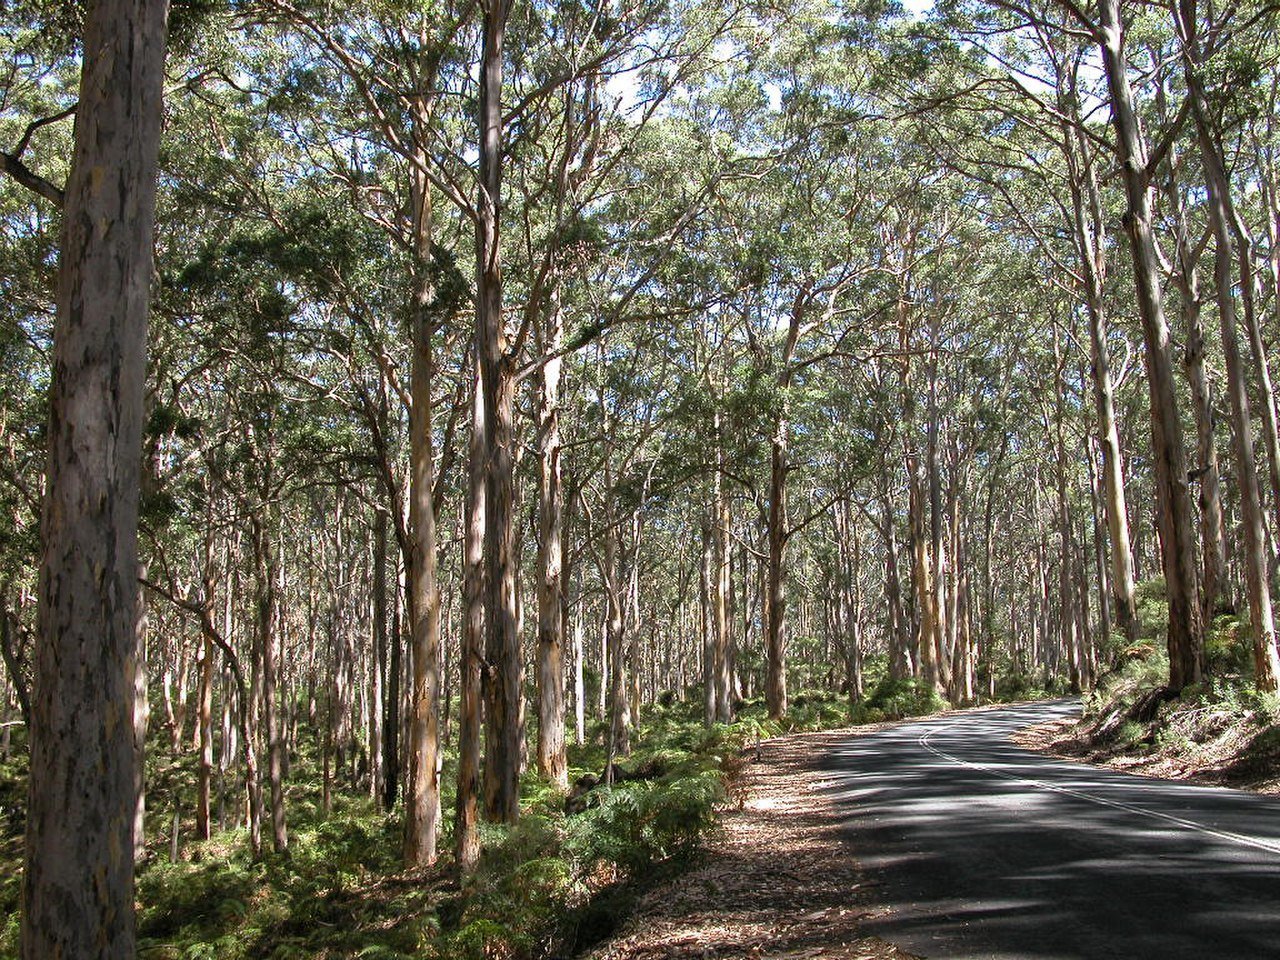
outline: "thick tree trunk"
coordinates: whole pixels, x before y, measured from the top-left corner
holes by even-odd
[[[1174,691],[1201,680],[1204,666],[1203,627],[1198,599],[1192,511],[1189,497],[1181,421],[1179,417],[1167,324],[1164,317],[1158,261],[1153,236],[1153,218],[1146,146],[1134,107],[1124,48],[1124,31],[1119,0],[1099,0],[1099,43],[1111,98],[1113,123],[1127,199],[1126,226],[1132,251],[1138,309],[1141,317],[1145,344],[1144,354],[1150,395],[1152,442],[1157,502],[1160,508],[1162,560],[1169,606],[1168,646],[1170,663],[1169,686]]]
[[[421,156],[411,172],[411,200],[413,215],[413,281],[411,377],[409,527],[411,545],[408,568],[412,675],[408,775],[406,781],[403,855],[406,867],[428,866],[436,860],[440,810],[438,771],[441,635],[436,520],[432,498],[435,454],[432,427],[432,344],[435,322],[431,309],[433,286],[431,275],[431,206],[429,185],[421,168],[427,159]],[[415,128],[424,132],[430,124],[430,103],[420,99],[415,105]]]
[[[211,835],[211,791],[213,760],[213,736],[212,711],[215,648],[213,642],[205,636],[202,640],[202,654],[199,666],[200,681],[198,694],[197,723],[199,742],[196,812],[196,835],[198,840],[208,840]]]
[[[801,289],[794,301],[776,379],[779,405],[770,444],[770,490],[768,520],[768,574],[765,594],[766,660],[765,701],[770,718],[779,719],[787,712],[786,609],[785,553],[788,539],[787,493],[789,414],[789,392],[794,371],[793,362],[809,297],[808,290]]]
[[[128,958],[134,955],[133,833],[138,771],[133,722],[138,590],[136,544],[149,292],[167,5],[163,0],[99,0],[89,4],[83,37],[83,69],[70,176],[65,192],[49,409],[49,452],[43,515],[35,683],[32,714],[21,942],[24,960],[64,957]]]
[[[699,630],[700,634],[704,700],[703,711],[704,724],[709,727],[716,722],[718,697],[716,688],[718,680],[715,658],[715,628],[712,610],[712,571],[714,567],[714,551],[711,525],[714,521],[714,511],[709,511],[702,530],[702,546],[699,569]]]
[[[481,674],[484,652],[484,618],[485,572],[484,563],[486,486],[483,459],[485,440],[484,406],[478,364],[475,369],[472,402],[472,428],[470,432],[467,500],[464,514],[462,623],[461,628],[458,739],[459,756],[455,816],[455,855],[464,872],[474,869],[480,854],[478,827],[478,800],[480,788]]]
[[[928,494],[929,537],[928,543],[931,577],[928,582],[930,590],[928,600],[931,630],[928,641],[931,646],[932,659],[937,675],[937,687],[950,700],[954,700],[948,632],[949,627],[947,580],[951,572],[946,541],[943,535],[944,517],[941,494],[941,472],[938,455],[940,426],[937,402],[937,377],[938,319],[936,312],[930,318],[930,348],[925,469]]]
[[[1129,642],[1136,640],[1138,628],[1134,568],[1123,474],[1123,462],[1114,403],[1114,390],[1107,339],[1108,320],[1105,305],[1106,237],[1104,231],[1104,213],[1089,146],[1078,122],[1063,128],[1072,190],[1072,211],[1082,273],[1090,342],[1090,357],[1098,440],[1102,455],[1101,471],[1104,511],[1111,550],[1110,576],[1116,620]]]
[[[917,649],[919,678],[932,689],[938,690],[940,685],[934,640],[937,622],[934,607],[935,594],[932,583],[935,573],[932,568],[924,512],[924,494],[918,470],[918,463],[912,454],[908,459],[908,467],[910,492],[909,515],[915,603],[918,618]]]
[[[605,587],[607,606],[607,662],[608,672],[609,762],[616,755],[629,756],[631,751],[630,740],[631,714],[627,688],[625,612],[626,600],[623,594],[622,574],[617,523],[611,512],[607,514],[607,528],[604,532]],[[606,486],[612,491],[611,483]]]
[[[880,479],[880,498],[882,517],[882,527],[885,544],[885,594],[889,610],[889,634],[887,645],[889,658],[888,671],[891,679],[900,680],[913,675],[915,667],[910,647],[910,626],[903,604],[893,506],[888,490],[887,465],[882,468]]]
[[[284,747],[279,710],[278,685],[279,681],[280,635],[276,628],[278,596],[276,585],[276,558],[265,518],[255,515],[250,519],[253,528],[256,583],[257,631],[262,660],[262,716],[267,748],[268,782],[270,796],[273,849],[278,853],[288,852],[288,837],[284,799]]]
[[[539,487],[539,526],[537,598],[538,609],[537,673],[539,714],[537,758],[539,774],[561,789],[569,787],[565,736],[565,686],[564,681],[563,576],[564,494],[561,471],[561,449],[559,419],[559,399],[562,362],[558,354],[564,343],[563,318],[557,302],[553,304],[548,316],[549,328],[545,346],[550,357],[542,364],[537,411],[540,460]]]
[[[768,529],[768,577],[766,599],[766,675],[765,698],[769,717],[777,720],[787,712],[787,694],[785,620],[786,596],[785,571],[785,553],[787,536],[786,483],[786,419],[779,419],[771,446],[771,476]]]
[[[386,788],[388,775],[386,705],[386,693],[388,682],[387,579],[387,510],[375,506],[373,522],[372,592],[371,607],[373,652],[374,656],[371,712],[370,747],[374,801],[384,810],[390,809]]]
[[[1239,348],[1235,296],[1232,288],[1235,247],[1227,174],[1208,119],[1209,109],[1198,72],[1201,65],[1193,0],[1183,0],[1179,5],[1185,75],[1206,183],[1208,214],[1215,241],[1215,283],[1232,418],[1237,487],[1239,491],[1244,545],[1243,558],[1255,654],[1255,683],[1260,691],[1274,692],[1280,679],[1280,665],[1277,656],[1260,493],[1254,455],[1247,379]],[[1242,271],[1242,285],[1252,282],[1247,268]]]
[[[1174,217],[1175,248],[1178,266],[1174,281],[1178,287],[1185,343],[1183,358],[1184,371],[1190,388],[1192,411],[1197,431],[1196,472],[1198,480],[1199,523],[1201,547],[1201,609],[1205,624],[1210,623],[1215,613],[1230,606],[1229,580],[1226,575],[1225,536],[1218,449],[1215,431],[1216,421],[1212,392],[1205,365],[1205,338],[1202,320],[1197,264],[1199,254],[1189,235],[1182,200],[1172,174],[1166,179],[1165,192]],[[1171,150],[1169,170],[1177,168],[1177,154]]]
[[[519,817],[519,782],[522,739],[522,664],[517,619],[514,482],[513,365],[502,313],[502,280],[499,236],[501,212],[503,47],[511,0],[489,0],[483,4],[479,102],[479,156],[480,186],[477,207],[477,351],[480,363],[488,444],[484,452],[486,467],[486,624],[485,723],[484,810],[489,820],[512,823]]]
[[[733,686],[732,679],[730,590],[731,586],[730,524],[731,520],[729,502],[724,490],[722,475],[725,454],[720,439],[720,415],[717,411],[715,427],[717,446],[718,469],[714,479],[713,558],[712,582],[713,586],[714,651],[713,660],[716,721],[729,724],[733,719]]]

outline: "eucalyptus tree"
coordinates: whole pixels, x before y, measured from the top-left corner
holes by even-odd
[[[84,25],[80,110],[69,177],[64,192],[51,395],[47,491],[41,529],[44,547],[39,596],[39,643],[31,729],[31,765],[23,887],[22,956],[133,956],[134,948],[132,848],[138,777],[133,718],[138,590],[136,543],[152,232],[163,88],[167,2],[91,2]]]
[[[1077,26],[1098,43],[1110,96],[1112,123],[1127,203],[1124,221],[1131,247],[1137,304],[1142,323],[1145,347],[1144,356],[1151,401],[1152,446],[1161,529],[1162,561],[1169,607],[1168,647],[1170,664],[1169,687],[1175,691],[1200,680],[1204,670],[1203,625],[1198,600],[1192,516],[1186,478],[1184,441],[1172,371],[1171,348],[1163,309],[1162,292],[1154,235],[1152,179],[1177,129],[1165,131],[1160,141],[1150,144],[1138,121],[1126,47],[1126,23],[1119,0],[1099,0],[1095,18],[1078,18]]]
[[[1189,0],[1171,6],[1177,30],[1187,98],[1205,182],[1209,220],[1215,243],[1215,285],[1232,419],[1237,484],[1242,505],[1243,555],[1255,654],[1255,681],[1260,690],[1275,691],[1280,683],[1280,660],[1277,656],[1270,590],[1270,574],[1264,541],[1264,521],[1253,446],[1248,386],[1239,344],[1235,289],[1238,280],[1261,381],[1263,416],[1273,460],[1280,452],[1276,446],[1276,411],[1254,307],[1255,285],[1251,239],[1236,207],[1222,145],[1222,131],[1211,108],[1203,74],[1231,21],[1231,14],[1202,25],[1197,5]]]
[[[319,161],[347,183],[366,216],[386,229],[409,252],[410,355],[408,385],[397,394],[409,411],[408,509],[397,530],[406,568],[413,670],[404,852],[408,864],[434,862],[439,824],[439,705],[441,685],[441,639],[435,470],[432,401],[437,366],[432,349],[450,299],[458,297],[440,277],[433,195],[439,192],[464,214],[473,210],[467,196],[467,166],[461,144],[450,144],[441,137],[443,123],[437,113],[443,94],[469,84],[460,33],[468,26],[470,7],[429,12],[396,3],[370,3],[340,13],[276,0],[265,5],[268,26],[294,33],[331,75],[337,77],[348,98],[328,107],[321,120],[329,126],[317,140]],[[403,181],[389,190],[367,177],[370,155],[359,150],[334,151],[334,145],[369,142],[402,164]],[[384,490],[397,516],[400,512],[396,489]],[[384,483],[394,483],[394,470],[383,470]],[[398,209],[407,208],[410,216],[401,219]]]
[[[1109,576],[1116,618],[1123,633],[1133,640],[1137,634],[1135,583],[1123,460],[1116,411],[1109,301],[1115,296],[1108,283],[1110,198],[1100,176],[1098,156],[1112,149],[1096,116],[1103,97],[1094,81],[1089,58],[1092,46],[1064,26],[1064,14],[1052,6],[1029,9],[993,5],[952,8],[948,25],[981,52],[984,59],[958,57],[968,88],[958,97],[983,109],[975,120],[960,112],[961,124],[997,123],[991,137],[967,138],[957,129],[940,136],[946,156],[967,178],[986,183],[1009,211],[1009,229],[1032,238],[1069,283],[1084,308],[1089,334],[1089,353],[1111,563]],[[955,113],[943,111],[943,115],[953,126]],[[1061,243],[1065,226],[1069,244]]]

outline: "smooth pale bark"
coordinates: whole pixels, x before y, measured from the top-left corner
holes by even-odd
[[[953,554],[956,558],[957,570],[955,617],[956,629],[954,678],[959,702],[966,705],[976,702],[975,645],[975,633],[973,626],[971,571],[966,540],[957,512],[957,520],[953,522],[954,542]]]
[[[903,603],[893,505],[889,495],[887,465],[882,465],[879,486],[881,513],[881,527],[885,544],[885,594],[889,609],[889,675],[892,679],[901,680],[914,674],[915,660],[911,652],[911,630]]]
[[[1110,576],[1116,621],[1129,642],[1137,640],[1138,626],[1134,566],[1123,472],[1123,463],[1114,400],[1114,388],[1107,337],[1108,321],[1105,299],[1106,251],[1105,218],[1091,152],[1077,115],[1071,125],[1064,124],[1062,130],[1071,187],[1073,223],[1084,289],[1090,344],[1090,369],[1097,423],[1097,437],[1102,457],[1100,474],[1111,561]]]
[[[951,668],[951,652],[948,635],[949,628],[947,578],[951,572],[946,541],[943,535],[944,519],[941,494],[941,476],[938,451],[940,426],[937,399],[938,316],[936,310],[930,317],[930,348],[925,468],[928,491],[929,515],[930,592],[929,597],[932,654],[939,688],[950,700],[954,699]]]
[[[836,558],[838,589],[834,604],[834,626],[839,632],[844,654],[846,689],[852,711],[863,699],[863,652],[860,565],[862,554],[852,516],[852,504],[846,499],[835,503],[832,512],[833,531],[837,548]]]
[[[1109,638],[1112,632],[1112,605],[1108,601],[1110,590],[1110,579],[1106,559],[1106,546],[1102,520],[1103,508],[1101,504],[1102,495],[1096,467],[1096,457],[1091,446],[1085,461],[1090,503],[1090,518],[1092,529],[1093,564],[1099,591],[1098,602],[1099,624],[1102,637]]]
[[[548,333],[545,344],[549,357],[541,366],[537,406],[538,438],[540,458],[539,487],[539,529],[537,594],[538,614],[537,671],[539,721],[538,726],[537,761],[540,775],[561,789],[569,787],[565,734],[565,717],[563,581],[564,492],[561,472],[560,407],[560,388],[562,361],[559,355],[564,339],[563,315],[554,301],[548,316]]]
[[[1137,306],[1142,321],[1145,365],[1149,390],[1156,499],[1159,505],[1161,554],[1169,608],[1169,688],[1176,691],[1201,679],[1204,671],[1203,625],[1198,598],[1194,526],[1187,480],[1182,426],[1179,416],[1168,329],[1164,316],[1158,258],[1154,242],[1151,188],[1145,140],[1134,107],[1124,47],[1125,38],[1119,0],[1099,0],[1098,40],[1111,99],[1111,112],[1127,203],[1125,223],[1132,253]]]
[[[492,821],[514,823],[519,817],[519,785],[523,719],[522,666],[517,607],[514,484],[514,360],[502,313],[503,294],[499,236],[501,215],[503,50],[511,0],[491,0],[483,4],[479,97],[479,187],[476,207],[477,295],[476,330],[487,432],[484,459],[486,467],[486,624],[485,720],[484,813]]]
[[[486,489],[483,456],[485,437],[484,405],[478,365],[474,369],[471,409],[472,423],[469,440],[468,487],[463,520],[463,593],[460,650],[458,741],[459,753],[454,828],[455,856],[463,871],[471,871],[478,861],[480,852],[478,822],[480,782],[481,716],[481,668],[484,652],[484,583],[485,505]]]
[[[1186,202],[1179,188],[1177,173],[1182,167],[1177,143],[1170,146],[1162,186],[1171,216],[1176,268],[1172,271],[1171,280],[1178,289],[1184,344],[1182,363],[1190,391],[1192,413],[1196,429],[1196,466],[1192,473],[1198,489],[1201,566],[1200,598],[1203,621],[1207,626],[1218,611],[1231,609],[1231,589],[1226,570],[1225,526],[1216,428],[1217,418],[1205,360],[1205,334],[1202,319],[1198,264],[1203,247],[1192,241],[1187,221]],[[1169,113],[1165,84],[1157,84],[1155,100],[1158,115],[1167,120]]]
[[[203,637],[199,667],[199,686],[197,698],[197,726],[199,749],[197,775],[196,836],[198,840],[208,840],[211,835],[211,790],[213,763],[213,734],[212,711],[215,649],[213,642],[207,637]]]
[[[49,410],[48,463],[43,510],[35,681],[31,706],[30,759],[20,952],[25,959],[134,956],[134,822],[139,771],[134,739],[135,673],[145,668],[137,662],[138,573],[137,532],[148,309],[167,11],[165,0],[99,0],[89,4],[83,37],[83,68],[70,177],[65,190]]]
[[[623,583],[617,522],[610,511],[604,536],[604,576],[607,607],[606,635],[607,643],[609,740],[608,749],[610,766],[615,755],[629,756],[631,751],[630,739],[631,711],[627,688],[625,590]],[[610,483],[606,488],[613,490]]]
[[[733,721],[733,688],[732,677],[730,592],[731,588],[731,559],[729,545],[731,519],[729,502],[724,490],[723,477],[725,454],[720,437],[720,414],[718,410],[715,415],[714,429],[717,440],[717,455],[718,467],[713,483],[714,518],[712,524],[712,611],[714,627],[714,646],[712,665],[714,675],[715,719],[723,724]]]
[[[370,705],[371,715],[370,744],[373,795],[376,803],[385,810],[390,808],[386,788],[388,769],[387,753],[386,694],[388,665],[387,604],[387,526],[388,516],[385,507],[375,507],[373,522],[372,592],[371,607],[373,652],[374,656],[372,701]]]
[[[425,156],[411,170],[411,201],[413,214],[413,286],[409,442],[410,450],[408,602],[412,651],[412,672],[408,775],[406,779],[403,856],[406,867],[428,866],[436,860],[440,810],[438,770],[440,671],[440,596],[437,579],[437,540],[435,510],[432,500],[435,455],[432,428],[432,340],[435,328],[430,306],[434,292],[431,277],[431,192],[423,171]],[[415,129],[426,132],[430,121],[430,104],[421,98],[414,105]]]
[[[1194,1],[1183,0],[1178,7],[1185,76],[1206,184],[1208,215],[1215,242],[1215,284],[1232,419],[1232,435],[1243,532],[1243,561],[1255,655],[1255,683],[1260,691],[1276,691],[1280,667],[1277,656],[1260,493],[1254,454],[1247,378],[1239,347],[1232,265],[1236,260],[1235,238],[1226,169],[1209,121],[1209,108],[1198,71],[1201,61]],[[1246,266],[1240,279],[1243,285],[1252,283]],[[1241,263],[1249,258],[1246,250]]]
[[[770,486],[767,535],[768,549],[767,582],[765,593],[766,655],[765,702],[770,719],[781,719],[788,708],[786,654],[786,601],[785,556],[788,537],[787,493],[789,414],[789,392],[794,371],[793,360],[807,303],[808,291],[800,291],[792,308],[776,381],[779,399],[770,445]]]
[[[1046,433],[1050,435],[1056,451],[1055,483],[1057,495],[1057,522],[1060,546],[1059,581],[1060,645],[1067,655],[1070,688],[1073,695],[1079,695],[1083,689],[1076,618],[1074,614],[1076,594],[1072,561],[1075,553],[1067,473],[1068,458],[1065,434],[1066,411],[1064,397],[1067,387],[1064,377],[1064,362],[1059,337],[1055,331],[1053,345],[1055,366],[1053,423],[1051,429],[1046,412]]]
[[[911,381],[912,326],[910,320],[910,304],[904,289],[900,293],[896,306],[900,353],[899,389],[902,408],[902,438],[908,487],[908,524],[914,610],[914,630],[917,675],[933,690],[939,691],[939,676],[934,641],[936,620],[933,605],[935,595],[932,584],[933,575],[925,519],[925,497],[919,454],[914,442],[916,396]]]
[[[909,508],[909,520],[915,606],[918,619],[917,644],[919,677],[933,690],[940,690],[940,681],[936,658],[935,633],[937,621],[934,609],[933,572],[925,527],[924,496],[917,457],[912,452],[907,459],[910,491]]]
[[[288,852],[288,837],[284,796],[284,747],[279,711],[278,685],[279,681],[280,636],[276,628],[276,616],[279,599],[276,585],[277,559],[264,518],[255,514],[251,519],[256,577],[255,594],[257,640],[261,657],[261,703],[263,726],[267,750],[267,769],[270,804],[273,848],[278,854]]]
[[[1257,148],[1263,173],[1261,177],[1261,191],[1265,199],[1264,217],[1269,250],[1267,258],[1267,266],[1271,291],[1270,299],[1274,323],[1280,323],[1280,185],[1277,184],[1274,167],[1270,159],[1261,148]],[[1275,521],[1277,531],[1280,531],[1280,476],[1280,450],[1273,450],[1268,463],[1273,494],[1273,509],[1277,514]],[[1256,363],[1261,356],[1261,371],[1270,383],[1269,365],[1264,354],[1259,354],[1254,346]],[[1250,328],[1251,342],[1253,338],[1252,330],[1258,326],[1256,317]],[[1280,447],[1280,436],[1275,443]]]
[[[145,827],[147,809],[145,767],[146,741],[150,718],[150,710],[146,667],[149,632],[149,620],[147,602],[139,594],[135,632],[135,668],[133,680],[134,699],[133,705],[134,748],[137,759],[135,786],[134,837],[134,865],[142,865],[147,858]],[[139,582],[146,580],[147,572],[145,565],[139,565]],[[181,749],[175,726],[174,754]]]
[[[1221,491],[1221,476],[1215,427],[1216,419],[1211,386],[1206,372],[1204,328],[1201,319],[1197,272],[1190,262],[1190,243],[1179,215],[1177,246],[1181,266],[1182,312],[1185,343],[1183,364],[1191,392],[1192,408],[1196,426],[1202,567],[1202,609],[1207,624],[1217,610],[1229,604],[1229,582],[1226,571],[1225,525]]]
[[[702,546],[699,570],[699,598],[701,651],[704,699],[703,704],[704,725],[711,726],[716,721],[718,700],[716,688],[718,677],[715,660],[715,629],[712,608],[712,571],[714,567],[714,556],[713,537],[711,530],[712,515],[710,513],[702,531]]]
[[[631,560],[627,584],[625,614],[627,625],[623,634],[628,640],[625,647],[625,655],[628,667],[630,706],[626,720],[632,732],[637,728],[643,703],[642,690],[643,664],[640,637],[640,613],[639,588],[640,554],[642,535],[642,514],[637,510],[631,518],[632,538]]]
[[[580,604],[572,617],[571,638],[571,659],[573,675],[575,743],[580,746],[585,743],[585,714],[584,642]]]
[[[1232,225],[1237,247],[1236,257],[1240,278],[1242,317],[1250,345],[1257,388],[1258,404],[1261,410],[1262,440],[1272,497],[1272,506],[1276,531],[1280,533],[1280,423],[1277,419],[1276,398],[1269,366],[1267,349],[1257,315],[1256,300],[1256,278],[1254,268],[1251,236],[1236,210],[1231,209]]]

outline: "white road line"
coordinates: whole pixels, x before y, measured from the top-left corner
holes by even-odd
[[[1025,784],[1037,788],[1164,822],[1233,843],[1258,849],[1280,856],[1280,844],[1270,842],[1228,831],[1215,829],[1179,817],[1090,794],[1070,788],[1012,774],[991,766],[966,760],[947,753],[933,746],[929,741],[935,734],[947,730],[961,721],[957,720],[928,731],[917,739],[917,744],[942,759],[992,776]]]

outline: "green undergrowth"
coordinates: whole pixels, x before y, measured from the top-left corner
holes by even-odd
[[[208,842],[192,842],[195,773],[189,753],[174,762],[166,738],[157,730],[148,762],[150,855],[137,877],[139,960],[342,958],[514,958],[570,956],[611,933],[640,891],[689,864],[716,827],[718,808],[734,801],[734,779],[754,743],[781,733],[848,725],[847,700],[838,694],[802,690],[793,697],[786,721],[771,721],[759,700],[742,703],[735,723],[704,725],[698,699],[647,708],[632,735],[631,756],[614,758],[612,786],[602,783],[609,762],[605,724],[591,724],[584,744],[570,746],[570,794],[565,794],[528,773],[523,780],[522,817],[514,827],[482,827],[483,854],[475,872],[461,879],[446,853],[430,871],[400,870],[401,817],[379,812],[368,797],[335,785],[330,813],[321,811],[321,780],[314,732],[301,730],[288,781],[289,854],[251,858],[244,828],[219,832]],[[4,824],[0,897],[6,924],[0,931],[0,957],[16,956],[24,773],[9,760],[0,772],[0,820]],[[445,759],[441,851],[451,851],[453,757]],[[169,862],[171,824],[176,807],[180,828],[179,861]],[[264,845],[270,846],[269,824],[264,824]]]
[[[1103,755],[1125,755],[1153,760],[1168,759],[1184,771],[1243,786],[1274,780],[1280,772],[1280,698],[1256,691],[1253,674],[1252,641],[1247,624],[1234,616],[1219,616],[1214,622],[1205,640],[1207,679],[1175,694],[1167,689],[1168,662],[1166,653],[1155,639],[1143,639],[1118,651],[1113,668],[1101,676],[1094,690],[1086,697],[1080,730],[1090,745]]]
[[[568,795],[528,773],[523,779],[521,820],[513,827],[484,826],[482,858],[474,873],[461,879],[451,863],[454,757],[447,756],[443,773],[441,863],[427,871],[401,870],[401,814],[379,812],[367,796],[335,784],[331,811],[324,814],[316,732],[302,728],[288,777],[289,854],[251,858],[245,829],[220,831],[208,842],[192,842],[195,770],[189,751],[174,762],[165,734],[157,730],[148,761],[150,856],[137,878],[140,960],[400,958],[511,958],[515,960],[571,956],[610,934],[640,892],[688,865],[717,827],[717,811],[740,800],[736,777],[760,741],[783,734],[922,715],[945,706],[923,683],[887,679],[883,657],[870,657],[866,671],[867,694],[852,712],[847,695],[825,690],[798,690],[791,696],[785,720],[770,719],[760,697],[739,703],[735,723],[705,725],[699,696],[646,708],[631,735],[632,754],[612,759],[612,784],[602,783],[610,766],[606,724],[589,723],[584,744],[570,746]],[[4,824],[0,900],[7,926],[0,930],[0,957],[16,956],[21,826],[25,773],[11,760],[0,773],[0,823]],[[168,862],[174,810],[180,826],[179,862]],[[269,824],[264,824],[264,843],[270,847]],[[239,794],[231,784],[230,804]]]
[[[872,687],[863,701],[858,704],[854,712],[854,720],[858,723],[873,723],[922,716],[944,709],[946,705],[932,685],[913,677],[898,679],[885,676]]]

